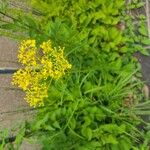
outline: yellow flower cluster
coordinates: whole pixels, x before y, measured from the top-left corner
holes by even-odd
[[[61,77],[61,76],[65,74],[65,70],[69,69],[71,68],[71,64],[69,64],[67,60],[64,57],[64,53],[63,55],[64,48],[60,48],[60,46],[58,49],[54,48],[53,50],[50,39],[49,41],[45,42],[40,46],[44,54],[45,54],[41,61],[41,63],[43,66],[43,70],[42,72],[45,77],[50,75],[52,78],[57,79]],[[52,60],[50,61],[47,60]]]
[[[13,79],[13,83],[18,85],[18,87],[23,89],[25,92],[27,90],[29,86],[32,81],[31,80],[32,78],[31,74],[31,70],[30,70],[27,68],[26,67],[23,71],[23,69],[19,69],[15,74],[14,72]]]
[[[35,66],[36,64],[36,56],[35,58],[36,54],[36,41],[34,40],[27,40],[25,41],[25,40],[21,42],[23,43],[21,43],[18,56],[19,62],[26,66]]]
[[[58,79],[62,76],[64,75],[66,70],[71,69],[71,64],[69,64],[67,60],[64,57],[64,53],[63,55],[64,48],[53,48],[50,40],[41,44],[39,50],[36,46],[36,41],[34,40],[24,40],[20,45],[18,57],[19,61],[24,67],[23,69],[19,69],[13,76],[13,80],[12,83],[20,88],[22,88],[26,93],[26,98],[25,96],[26,101],[30,104],[30,106],[36,107],[37,106],[44,106],[44,101],[43,103],[44,98],[48,97],[48,90],[49,84],[46,82],[49,77],[53,79]]]

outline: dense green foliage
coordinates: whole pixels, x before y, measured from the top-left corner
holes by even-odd
[[[32,10],[25,10],[8,7],[6,3],[0,10],[12,21],[6,22],[2,17],[0,26],[2,34],[20,40],[23,38],[37,39],[39,45],[43,41],[50,39],[53,41],[54,46],[58,46],[65,47],[65,53],[74,68],[64,77],[56,81],[52,81],[49,91],[49,96],[45,101],[45,106],[39,109],[35,120],[31,123],[26,123],[24,133],[20,134],[23,136],[32,135],[41,142],[44,150],[121,150],[148,150],[150,134],[148,131],[148,124],[139,116],[149,112],[145,110],[149,106],[149,102],[141,102],[144,98],[141,92],[142,84],[139,77],[140,66],[137,61],[133,56],[133,53],[139,51],[144,54],[148,55],[146,50],[141,46],[150,44],[144,22],[144,16],[141,15],[135,18],[127,14],[132,9],[142,7],[144,4],[137,1],[127,5],[124,0],[95,0],[91,1],[87,0],[32,0]],[[140,17],[139,24],[134,26],[130,23]],[[137,25],[139,29],[137,34]],[[11,13],[14,14],[12,19]]]

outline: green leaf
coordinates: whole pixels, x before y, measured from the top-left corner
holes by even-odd
[[[120,39],[119,35],[120,37],[120,33],[118,29],[114,27],[112,29],[111,27],[108,31],[109,36],[111,40],[115,39],[119,37]],[[116,41],[117,41],[117,40],[116,39]]]
[[[139,8],[144,6],[145,4],[145,2],[140,2],[136,4],[136,8]]]
[[[125,1],[123,0],[118,0],[120,1],[115,1],[114,7],[115,5],[116,9],[124,7],[125,3]]]
[[[150,39],[146,38],[142,38],[141,43],[145,45],[150,45]]]
[[[130,139],[127,137],[123,137],[123,139],[122,137],[120,141],[119,139],[119,144],[120,142],[119,147],[123,150],[128,150],[132,148],[132,145]]]
[[[47,115],[46,113],[44,117],[39,119],[40,120],[36,120],[36,122],[33,126],[33,130],[37,130],[41,128],[42,126],[43,125],[44,125],[49,118],[49,113],[47,113]]]
[[[84,119],[85,123],[84,121],[84,126],[89,126],[91,123],[92,122],[90,117],[86,116]]]
[[[92,140],[89,144],[90,147],[93,148],[98,148],[102,146],[101,143],[95,140],[96,141]]]
[[[55,131],[55,130],[52,126],[48,125],[44,125],[43,128],[46,130],[51,131]]]
[[[69,123],[69,124],[71,128],[71,129],[75,129],[76,125],[76,121],[74,117],[72,117]]]
[[[101,139],[104,145],[107,144],[118,144],[118,142],[115,136],[111,135],[104,135]]]
[[[100,11],[94,13],[94,18],[95,20],[104,19],[106,17],[104,13],[100,10]]]
[[[4,24],[0,25],[1,30],[2,29],[11,30],[17,30],[19,28],[13,23],[6,23],[8,24]]]
[[[53,126],[54,127],[60,129],[61,129],[61,128],[58,121],[56,121],[52,124]]]
[[[25,135],[25,131],[26,131],[25,125],[23,125],[19,131],[19,133],[17,135],[14,143],[18,146],[21,145],[22,142]]]
[[[37,21],[35,21],[35,19],[33,17],[29,16],[23,16],[23,19],[24,23],[28,24],[28,25],[33,27],[36,28],[37,28]]]
[[[54,111],[50,116],[50,118],[52,121],[56,121],[56,113]]]
[[[92,138],[92,132],[91,128],[87,127],[83,127],[81,131],[82,135],[88,139],[89,140],[93,139]]]
[[[115,69],[119,70],[120,68],[121,70],[122,62],[122,61],[119,57],[115,63]]]
[[[139,29],[139,33],[145,36],[149,35],[148,34],[147,28],[143,25],[141,25],[141,27]]]
[[[149,51],[143,48],[143,49],[140,50],[140,51],[143,55],[148,56],[150,55]]]

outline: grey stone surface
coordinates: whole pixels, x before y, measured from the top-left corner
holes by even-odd
[[[142,69],[141,72],[142,70],[143,81],[147,82],[146,83],[149,87],[150,89],[150,56],[145,56],[139,53],[136,53],[135,55],[138,59],[138,60],[141,64]]]
[[[41,146],[38,144],[34,144],[27,141],[24,141],[20,148],[20,150],[41,150]]]
[[[9,39],[4,37],[0,37],[0,67],[20,67],[20,66],[17,62],[18,45],[17,43]]]
[[[12,76],[10,75],[0,75],[0,124],[1,128],[6,127],[6,128],[10,128],[15,125],[13,124],[18,124],[18,122],[24,121],[25,118],[27,118],[25,113],[22,111],[21,110],[29,107],[28,106],[28,105],[24,99],[24,93],[20,90],[13,86],[11,83]]]

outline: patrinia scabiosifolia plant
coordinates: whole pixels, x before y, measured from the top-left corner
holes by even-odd
[[[41,106],[33,123],[27,124],[24,136],[34,135],[42,144],[44,150],[131,150],[148,150],[149,146],[149,140],[148,123],[143,120],[139,115],[148,114],[149,102],[141,102],[144,97],[141,93],[140,95],[142,84],[139,80],[137,72],[140,68],[139,64],[132,54],[137,51],[147,54],[141,45],[142,34],[137,36],[140,38],[136,38],[135,26],[130,23],[135,19],[127,14],[132,4],[127,5],[124,0],[61,0],[32,0],[31,10],[26,10],[8,7],[6,17],[10,17],[13,11],[14,15],[10,22],[5,22],[2,17],[1,30],[7,35],[19,39],[25,38],[34,40],[26,40],[21,43],[18,59],[25,67],[14,74],[14,82],[26,92],[26,98],[30,105],[36,107]],[[143,6],[137,0],[132,3],[138,7]],[[150,43],[145,34],[143,39],[147,39],[145,43]]]

